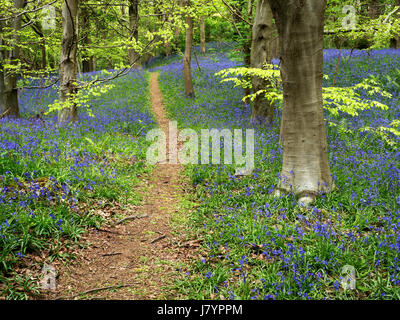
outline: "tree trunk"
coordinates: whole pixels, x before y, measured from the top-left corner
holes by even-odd
[[[200,20],[200,41],[201,53],[206,53],[206,41],[205,24],[205,16],[202,16]]]
[[[13,117],[19,117],[18,93],[17,82],[17,72],[12,68],[8,68],[11,70],[4,70],[4,97],[5,111],[7,111],[7,115]],[[15,17],[12,21],[12,27],[14,31],[11,41],[7,44],[10,45],[12,49],[6,52],[6,56],[5,63],[12,66],[17,66],[19,61],[20,55],[19,38],[20,40],[19,32],[21,28],[22,15]],[[16,9],[20,9],[24,8],[26,4],[26,0],[14,0],[14,6]]]
[[[390,41],[390,48],[395,49],[400,49],[400,37],[396,37],[398,38],[392,38]]]
[[[58,124],[61,125],[68,123],[77,121],[78,115],[78,111],[76,105],[75,105],[69,101],[77,91],[76,85],[78,65],[77,60],[78,28],[78,21],[77,16],[79,0],[65,0],[62,10],[62,26],[63,30],[62,37],[62,43],[60,63],[60,84],[59,99],[61,103],[67,104],[58,114]]]
[[[92,64],[93,71],[96,71],[97,69],[97,57],[95,56],[94,55],[92,60],[93,66]]]
[[[6,112],[7,110],[5,104],[4,93],[5,95],[4,77],[3,67],[1,57],[0,58],[0,113],[2,114]]]
[[[5,53],[2,47],[4,45],[2,36],[0,36],[0,111],[2,115],[7,110],[5,104],[5,90],[4,77],[4,73],[3,66],[5,57]],[[0,21],[0,35],[2,35],[3,23],[4,22]]]
[[[251,61],[251,46],[252,38],[251,31],[247,32],[239,32],[239,28],[235,27],[236,32],[235,33],[240,39],[241,44],[241,48],[244,55],[243,59],[243,63],[244,67],[250,67]],[[250,16],[252,9],[252,0],[248,1],[240,1],[236,3],[236,4],[232,6],[232,19],[235,26],[243,24],[241,17],[243,16],[243,12],[245,12]],[[243,88],[243,94],[245,97],[251,95],[251,88]],[[248,97],[244,102],[246,105],[250,105],[250,100]]]
[[[83,6],[82,5],[81,12],[81,18],[82,32],[81,32],[83,36],[82,38],[82,42],[84,47],[89,46],[91,42],[90,37],[90,18],[89,13],[87,7]],[[90,72],[94,71],[93,66],[93,56],[89,56],[86,49],[87,48],[83,48],[82,53],[82,71],[83,73]]]
[[[279,36],[275,35],[272,41],[272,59],[280,59],[280,51]]]
[[[323,54],[323,38],[324,16],[326,5],[326,0],[299,0],[295,1],[279,0],[269,0],[277,26],[280,39],[282,58],[281,68],[284,98],[282,116],[283,154],[283,165],[277,195],[280,191],[287,192],[292,191],[300,198],[299,202],[308,203],[314,199],[318,192],[329,192],[333,186],[329,165],[328,157],[326,131],[322,106]]]
[[[251,63],[251,45],[250,41],[246,41],[243,45],[244,58],[243,63],[244,61],[244,67],[250,67]],[[243,91],[243,93],[245,97],[251,95],[251,89],[249,88],[244,88]],[[248,98],[246,99],[245,100],[245,104],[250,105],[250,99]]]
[[[375,19],[379,17],[382,13],[382,11],[383,7],[380,4],[379,0],[370,0],[368,14],[371,19]]]
[[[390,39],[390,48],[396,49],[400,49],[400,35],[397,36],[397,37]],[[398,6],[400,6],[400,0],[397,0],[395,5]],[[397,20],[398,19],[400,19],[400,14],[398,13],[396,13]]]
[[[129,0],[129,12],[130,34],[130,40],[134,39],[135,45],[138,41],[139,37],[138,28],[139,30],[139,13],[138,8],[139,0]],[[137,51],[133,48],[128,50],[129,61],[132,68],[141,68],[141,65],[140,56]]]
[[[267,0],[259,0],[257,4],[256,13],[253,26],[252,33],[251,62],[251,67],[262,69],[265,63],[271,63],[272,55],[273,22],[273,18],[271,9]],[[269,101],[261,94],[256,97],[253,102],[252,115],[252,123],[270,124],[273,120],[273,107]],[[252,80],[252,84],[254,92],[258,92],[260,90],[265,90],[269,84],[267,80],[253,76]]]
[[[193,44],[193,20],[189,13],[187,13],[186,22],[188,26],[186,30],[186,34],[185,49],[183,65],[184,65],[184,76],[185,92],[185,96],[193,98],[195,95],[192,78],[191,67],[192,46]],[[186,1],[186,5],[189,9],[190,4],[190,0]]]
[[[171,41],[169,39],[165,39],[164,41],[165,53],[166,57],[168,57],[170,56],[172,52]],[[167,27],[168,29],[171,28],[171,19],[167,12],[166,14],[167,14],[166,18],[167,22]]]
[[[40,22],[38,21],[34,22],[36,23],[31,24],[31,27],[34,32],[41,38],[41,56],[42,54],[41,61],[41,67],[44,71],[47,67],[47,61],[46,44],[46,40],[45,38],[43,29]]]
[[[41,49],[42,57],[42,61],[41,66],[43,70],[46,70],[47,66],[47,61],[46,46],[45,39],[43,36],[42,40]]]

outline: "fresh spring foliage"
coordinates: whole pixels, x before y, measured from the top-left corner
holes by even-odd
[[[324,86],[322,92],[324,109],[328,111],[333,117],[337,118],[341,112],[352,117],[358,116],[361,111],[373,108],[378,108],[382,110],[388,110],[389,106],[377,100],[373,100],[373,97],[384,98],[388,99],[392,98],[392,94],[384,90],[373,76],[366,78],[360,83],[349,86],[340,87],[336,86]],[[244,97],[243,101],[249,99],[253,102],[257,95],[262,95],[274,105],[281,108],[283,100],[282,85],[279,67],[276,65],[266,64],[263,69],[240,67],[224,69],[216,73],[215,76],[223,78],[222,82],[233,82],[235,87],[252,88],[251,81],[251,77],[258,77],[266,80],[268,84],[265,90],[261,90]],[[389,127],[381,127],[374,129],[366,126],[358,130],[375,132],[380,136],[393,148],[399,148],[395,141],[391,139],[388,132],[400,137],[400,131],[397,130],[399,120],[394,120]],[[328,123],[333,126],[337,126],[337,122],[331,121]],[[324,79],[329,81],[329,76],[325,74]],[[349,133],[352,131],[343,129]]]

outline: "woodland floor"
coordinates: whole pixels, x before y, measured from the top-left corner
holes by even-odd
[[[180,298],[171,285],[176,278],[182,273],[185,263],[194,257],[199,246],[197,241],[188,239],[186,233],[177,230],[179,223],[172,223],[172,219],[184,219],[185,211],[180,205],[188,187],[181,172],[183,168],[179,165],[157,164],[150,175],[141,177],[141,182],[136,191],[143,197],[142,205],[136,207],[132,206],[126,216],[136,216],[140,218],[128,220],[118,225],[114,225],[110,222],[100,230],[94,229],[89,231],[82,240],[84,244],[83,249],[75,249],[76,259],[66,264],[57,264],[57,290],[46,292],[45,299],[116,299],[120,300],[129,299],[169,299]],[[158,73],[152,73],[150,85],[152,108],[161,129],[167,132],[169,121],[166,116],[166,112],[162,103],[162,96],[158,84]]]

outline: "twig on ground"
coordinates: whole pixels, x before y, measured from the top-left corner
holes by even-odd
[[[166,235],[162,235],[162,236],[156,238],[151,241],[150,244],[152,244],[165,238],[166,238]]]
[[[114,252],[116,253],[108,253],[101,255],[105,257],[110,256],[120,255],[123,253],[119,252]]]
[[[0,119],[4,118],[11,110],[11,108],[8,108],[4,113],[0,115]]]
[[[137,283],[132,283],[134,284],[126,284],[110,286],[98,288],[91,289],[74,295],[68,296],[63,296],[57,297],[53,300],[64,300],[73,299],[82,295],[84,295],[94,293],[101,291],[114,289],[118,289],[127,287],[131,287],[137,285]]]
[[[116,222],[114,225],[118,225],[128,220],[131,220],[143,218],[149,216],[146,214],[142,215],[134,215],[126,217]]]
[[[97,231],[108,233],[120,235],[122,235],[121,233],[114,231],[107,230],[103,229],[96,228]]]

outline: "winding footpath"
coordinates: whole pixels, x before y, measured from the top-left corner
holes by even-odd
[[[182,169],[181,165],[157,164],[150,175],[143,177],[137,191],[143,198],[142,205],[137,207],[131,206],[129,212],[124,212],[125,216],[136,216],[141,218],[127,220],[118,225],[111,225],[99,230],[91,230],[82,240],[86,248],[76,250],[77,259],[73,260],[71,264],[57,266],[57,289],[53,292],[49,291],[46,299],[138,299],[142,300],[151,299],[171,299],[180,298],[171,287],[172,282],[184,271],[180,270],[193,256],[194,249],[189,245],[184,232],[174,231],[170,224],[173,218],[183,219],[186,213],[180,206],[181,201],[185,194],[186,183],[181,173]],[[162,96],[158,83],[158,73],[152,73],[150,83],[152,109],[161,129],[168,135],[169,120],[166,116],[166,111],[162,103]]]

